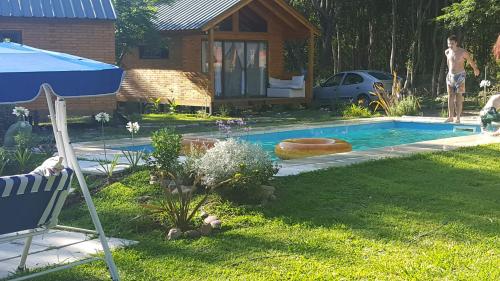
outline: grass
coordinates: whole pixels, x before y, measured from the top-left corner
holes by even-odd
[[[149,137],[153,131],[166,127],[175,127],[177,132],[183,134],[188,133],[211,132],[217,132],[219,128],[214,124],[218,120],[226,120],[244,117],[252,127],[256,128],[260,127],[329,121],[343,119],[332,114],[332,113],[314,109],[302,110],[288,110],[284,109],[281,111],[271,111],[259,113],[251,112],[253,113],[244,114],[240,117],[229,117],[211,116],[205,117],[194,114],[186,114],[182,113],[170,114],[144,114],[140,122],[141,128],[137,137]],[[84,117],[70,119],[68,123],[68,130],[73,142],[93,141],[101,139],[100,127],[96,124],[91,122],[90,118]],[[105,138],[109,139],[126,138],[130,137],[130,133],[125,129],[125,125],[115,125],[107,124],[105,128]],[[51,133],[51,130],[45,130],[43,134],[47,135]]]
[[[227,203],[214,205],[213,210],[222,218],[224,225],[221,233],[196,240],[165,241],[165,232],[144,219],[134,219],[143,209],[135,202],[138,196],[155,194],[154,188],[148,185],[147,172],[139,172],[102,190],[94,199],[108,235],[138,240],[139,245],[113,252],[123,280],[395,280],[500,280],[500,165],[498,159],[500,144],[439,153],[415,155],[407,158],[382,160],[277,179],[272,184],[277,187],[277,200],[263,207],[233,206]],[[100,262],[55,274],[36,280],[108,280],[106,269]],[[84,227],[91,226],[85,208],[82,204],[64,211],[63,223]]]

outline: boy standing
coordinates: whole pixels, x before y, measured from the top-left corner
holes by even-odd
[[[470,54],[465,49],[458,47],[458,39],[454,34],[447,39],[448,48],[445,52],[449,71],[446,79],[448,95],[448,117],[445,122],[452,122],[455,115],[456,115],[455,123],[460,123],[460,119],[462,111],[464,98],[462,93],[465,93],[465,80],[466,76],[465,67],[465,60],[469,63],[473,69],[476,77],[479,76],[480,72]]]

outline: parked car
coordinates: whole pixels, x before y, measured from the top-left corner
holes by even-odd
[[[314,88],[314,101],[321,103],[330,102],[334,100],[339,100],[357,103],[367,107],[377,97],[371,94],[374,90],[375,83],[383,86],[388,92],[392,91],[393,78],[391,74],[386,72],[370,70],[358,70],[354,71],[349,71],[341,72],[332,76],[318,86]],[[398,79],[401,83],[402,78],[398,77]]]

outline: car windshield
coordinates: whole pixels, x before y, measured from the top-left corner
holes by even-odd
[[[392,80],[392,76],[388,73],[380,72],[368,72],[368,74],[376,78],[376,79],[383,80]]]

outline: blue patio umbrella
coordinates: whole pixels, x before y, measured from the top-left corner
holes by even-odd
[[[124,71],[116,66],[92,60],[67,54],[38,49],[27,46],[9,42],[2,42],[0,46],[0,103],[19,103],[32,101],[38,96],[41,85],[46,84],[50,85],[56,95],[62,97],[77,97],[107,95],[116,93],[120,86]]]
[[[98,235],[105,254],[105,259],[113,281],[120,280],[116,266],[111,255],[110,249],[85,180],[70,142],[66,122],[66,107],[65,98],[106,95],[116,93],[120,86],[124,71],[116,66],[67,54],[43,50],[4,41],[0,46],[0,104],[7,104],[27,102],[34,100],[41,94],[45,92],[59,157],[63,157],[65,164],[73,170],[79,182],[86,203],[95,227],[95,231],[81,230],[86,233],[94,233]],[[55,226],[51,225],[40,229],[26,229],[27,233],[20,234],[16,233],[0,239],[18,239],[22,236],[27,238],[21,258],[20,268],[24,267],[33,236],[45,233],[49,228]],[[31,277],[81,264],[85,261],[81,261],[31,274]],[[28,186],[32,177],[28,174],[9,178],[17,188],[22,186],[23,180],[14,180],[18,178],[27,180]],[[55,93],[57,100],[53,104],[52,97]],[[23,276],[19,280],[23,280],[29,276]],[[84,262],[89,262],[96,259],[92,258]],[[33,216],[41,216],[34,212]]]

